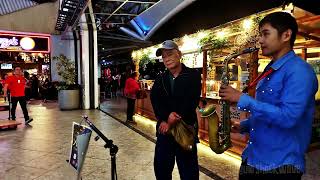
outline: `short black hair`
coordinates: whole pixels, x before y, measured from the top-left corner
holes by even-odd
[[[298,31],[298,25],[295,18],[290,14],[286,12],[275,12],[270,14],[269,14],[262,19],[259,24],[259,29],[264,25],[268,23],[274,28],[278,30],[279,36],[283,34],[282,33],[289,29],[293,32],[292,33],[290,40],[290,44],[292,48],[296,39],[296,35]]]
[[[134,78],[138,75],[137,72],[132,72],[129,76],[129,77]]]
[[[21,70],[23,69],[19,66],[15,66],[14,69],[15,71],[16,68],[20,68]]]

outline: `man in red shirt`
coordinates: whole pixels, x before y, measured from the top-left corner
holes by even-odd
[[[14,75],[8,77],[5,83],[4,92],[4,96],[7,96],[7,89],[9,89],[11,94],[12,108],[11,107],[12,120],[15,120],[16,118],[15,113],[16,115],[16,109],[18,101],[19,102],[24,115],[26,125],[27,124],[29,124],[33,119],[29,117],[26,105],[27,104],[25,96],[25,92],[26,80],[23,75],[20,67],[15,67],[14,70]]]

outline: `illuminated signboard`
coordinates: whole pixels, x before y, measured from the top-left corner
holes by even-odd
[[[12,69],[12,64],[7,64],[3,63],[2,65],[1,63],[1,69]]]
[[[29,34],[24,34],[4,33],[0,32],[0,51],[11,51],[32,52],[36,52],[49,53],[50,51],[50,35],[46,36]]]

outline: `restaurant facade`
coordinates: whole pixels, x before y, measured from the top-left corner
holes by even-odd
[[[51,47],[51,34],[33,33],[24,32],[6,31],[0,31],[0,47],[1,77],[12,72],[13,67],[19,66],[31,75],[37,75],[40,79],[40,80],[48,78],[50,79],[51,75],[51,63],[50,59]]]
[[[202,82],[202,86],[201,101],[209,104],[213,104],[219,117],[221,118],[221,111],[220,98],[218,94],[221,82],[221,78],[223,71],[223,62],[227,55],[251,47],[258,47],[257,37],[259,33],[258,28],[259,21],[267,14],[278,11],[283,11],[291,13],[297,20],[299,27],[299,31],[295,42],[294,49],[295,53],[310,64],[314,68],[320,85],[320,33],[316,25],[320,20],[319,16],[313,14],[291,4],[287,6],[271,9],[230,22],[211,29],[204,30],[200,30],[196,33],[183,36],[173,40],[178,44],[183,56],[181,61],[188,67],[197,69],[201,72]],[[270,58],[262,55],[260,50],[252,53],[240,56],[231,61],[228,65],[229,69],[230,85],[238,90],[242,90],[259,75],[270,61]],[[150,79],[142,79],[146,76],[139,76],[140,87],[145,90],[147,94],[147,98],[137,100],[136,107],[136,117],[138,118],[142,116],[152,120],[156,120],[152,107],[150,99],[150,93],[154,80]],[[161,45],[157,45],[131,52],[132,58],[136,66],[136,71],[142,73],[146,66],[151,63],[163,61],[155,56],[155,51]],[[313,122],[313,132],[310,149],[319,148],[320,137],[319,133],[320,123],[320,90],[316,95],[316,107],[315,118]],[[247,143],[248,137],[235,133],[231,133],[232,146],[227,152],[238,155],[241,154]],[[199,131],[198,133],[201,143],[209,145],[209,124],[208,119],[201,116],[197,108]],[[241,121],[247,118],[250,114],[246,112],[239,111],[234,104],[230,106],[230,116],[232,121]],[[249,90],[249,95],[254,96],[256,90]]]

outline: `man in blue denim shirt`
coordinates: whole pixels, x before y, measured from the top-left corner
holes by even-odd
[[[240,123],[240,133],[249,133],[250,137],[249,142],[242,155],[243,162],[240,168],[239,179],[288,179],[292,180],[296,179],[300,179],[305,169],[305,160],[304,155],[307,150],[311,137],[312,124],[315,108],[315,97],[318,87],[318,82],[312,67],[294,53],[293,47],[298,27],[295,19],[289,13],[282,12],[278,12],[267,15],[259,24],[260,35],[259,40],[263,55],[272,57],[271,63],[266,67],[265,72],[272,70],[272,73],[259,81],[256,87],[256,97],[255,99],[229,86],[222,86],[220,90],[221,99],[237,103],[239,110],[250,112],[252,116]]]

